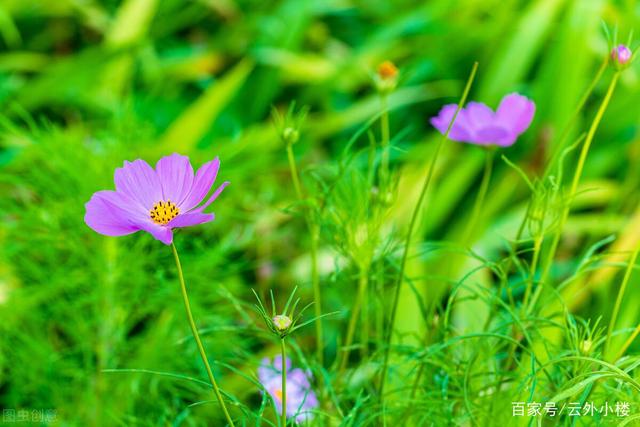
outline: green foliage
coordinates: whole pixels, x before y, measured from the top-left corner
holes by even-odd
[[[635,341],[639,275],[629,256],[640,243],[638,61],[623,72],[592,142],[576,194],[569,192],[584,139],[616,70],[603,64],[609,45],[600,22],[617,27],[620,41],[640,23],[635,2],[622,0],[348,1],[336,0],[224,1],[134,0],[70,1],[6,0],[0,3],[0,408],[56,410],[59,426],[200,426],[224,424],[185,318],[171,250],[144,233],[116,239],[97,235],[83,223],[84,205],[95,191],[113,188],[113,171],[125,161],[140,158],[152,162],[174,151],[189,155],[195,166],[220,155],[220,177],[232,182],[215,204],[216,222],[175,233],[194,312],[215,375],[238,425],[278,426],[276,409],[255,375],[261,360],[280,352],[271,330],[273,315],[260,303],[256,314],[252,290],[262,296],[273,290],[274,305],[290,311],[314,301],[321,312],[304,311],[286,340],[295,365],[310,369],[321,404],[309,425],[342,426],[393,425],[421,426],[566,425],[633,425],[640,417],[639,343]],[[470,98],[494,106],[505,93],[519,91],[537,103],[536,121],[514,146],[498,153],[485,200],[469,235],[466,231],[482,176],[483,155],[477,147],[447,142],[438,157],[407,262],[396,325],[387,321],[407,226],[440,137],[427,122],[444,103],[456,102],[475,60],[481,63]],[[512,402],[631,403],[631,417],[512,417]],[[375,89],[375,68],[386,59],[399,67],[398,88],[383,98]],[[388,330],[394,328],[387,386],[383,400],[376,394]],[[291,108],[274,126],[269,111],[286,111],[293,100],[304,107],[298,116]],[[296,145],[282,139],[287,124],[296,131]],[[618,310],[614,306],[621,282],[629,280]],[[385,109],[391,130],[385,138]],[[324,329],[320,349],[314,337]],[[556,250],[551,243],[556,232],[560,239]],[[559,219],[570,208],[566,225]]]

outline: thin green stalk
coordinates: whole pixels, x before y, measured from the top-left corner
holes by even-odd
[[[281,426],[286,427],[287,423],[286,403],[287,395],[286,387],[287,385],[287,374],[286,351],[285,338],[281,338],[280,342],[281,346],[282,364],[282,375],[281,379],[282,385],[281,384],[282,396],[281,419]]]
[[[615,358],[612,359],[614,362],[622,357],[633,342],[640,333],[640,323],[635,329],[631,335],[624,344],[620,350],[617,354]]]
[[[316,338],[316,356],[320,366],[324,366],[324,347],[322,318],[322,305],[318,267],[318,259],[319,231],[313,223],[311,216],[305,208],[305,220],[311,236],[311,245],[310,249],[311,263],[311,278],[314,297],[314,303]],[[290,172],[297,198],[301,202],[305,201],[303,195],[293,151],[292,144],[287,144],[287,154]]]
[[[295,191],[298,199],[301,201],[303,200],[303,195],[300,182],[299,180],[297,168],[293,151],[292,144],[287,144],[287,153],[290,170],[292,179],[294,186]]]
[[[436,150],[433,156],[418,199],[413,211],[406,237],[399,272],[395,282],[395,287],[389,324],[385,339],[383,364],[378,392],[381,400],[383,400],[383,394],[387,376],[391,342],[395,321],[401,286],[404,278],[404,273],[413,234],[421,208],[432,179],[437,159],[445,141],[447,140],[452,127],[458,114],[465,102],[476,74],[478,66],[477,62],[474,64],[457,108],[447,130],[437,145]]]
[[[535,275],[539,259],[540,251],[544,235],[541,234],[535,238],[534,241],[533,255],[530,270],[529,278],[523,299],[522,307],[526,310],[535,279]]]
[[[592,142],[599,125],[609,104],[620,76],[620,72],[616,71],[610,83],[606,94],[589,129],[582,148],[568,197],[568,201],[565,206],[555,234],[547,255],[546,261],[540,279],[540,283],[545,283],[551,265],[555,256],[562,232],[570,213],[571,203],[576,195],[577,190],[587,156]],[[535,304],[542,288],[540,285],[536,290],[532,303]]]
[[[348,362],[350,352],[350,348],[353,342],[356,326],[358,321],[359,315],[368,287],[368,270],[360,266],[359,270],[358,289],[358,293],[353,307],[348,325],[347,334],[345,338],[343,354],[339,367],[339,376],[342,374]]]
[[[363,295],[363,300],[361,312],[361,340],[362,344],[360,353],[362,361],[368,357],[368,346],[370,338],[370,331],[369,306],[368,273],[366,270],[364,273],[366,282],[365,289]]]
[[[216,381],[209,364],[207,356],[199,335],[191,310],[187,291],[183,275],[181,264],[175,244],[172,242],[172,249],[178,273],[184,303],[188,320],[201,357],[203,361],[210,381],[217,399],[220,404],[228,423],[232,427],[234,427],[234,424],[227,409],[224,401],[219,389]]]
[[[388,189],[389,171],[389,151],[390,133],[389,116],[387,96],[384,93],[381,97],[382,107],[383,111],[382,112],[380,126],[381,124],[381,140],[382,152],[380,172],[380,190],[381,194],[385,194]]]
[[[483,175],[478,193],[475,200],[472,215],[468,223],[464,236],[464,241],[466,244],[469,240],[478,220],[482,206],[483,206],[486,196],[491,177],[495,155],[495,148],[488,148],[485,155],[485,165]]]
[[[316,342],[316,352],[319,365],[323,367],[324,363],[323,340],[322,315],[321,294],[318,267],[318,257],[319,233],[315,226],[312,231],[311,248],[311,266],[312,284],[315,304],[314,305],[314,310],[316,319],[315,324],[317,341]]]
[[[640,249],[640,245],[637,245],[632,254],[625,270],[625,273],[619,290],[610,321],[607,333],[604,349],[604,354],[607,355],[610,348],[612,333],[616,323],[620,308],[626,289],[628,283],[634,268]]]
[[[376,264],[376,284],[375,288],[376,302],[377,303],[374,309],[375,315],[375,322],[376,326],[375,337],[376,342],[381,341],[384,337],[384,288],[385,284],[384,271],[384,260],[380,259]]]

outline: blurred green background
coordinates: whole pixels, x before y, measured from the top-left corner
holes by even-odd
[[[214,204],[215,223],[183,230],[176,235],[196,317],[222,387],[255,410],[262,402],[258,388],[231,368],[253,377],[260,358],[277,350],[253,314],[251,288],[276,291],[283,297],[298,284],[305,300],[310,300],[308,239],[304,222],[288,210],[295,200],[284,149],[269,118],[272,105],[283,110],[292,100],[311,109],[295,150],[306,186],[338,161],[353,133],[381,110],[371,79],[379,62],[392,59],[400,69],[400,86],[391,96],[392,164],[402,177],[389,225],[400,228],[406,223],[438,136],[427,122],[445,102],[456,102],[474,60],[481,64],[470,98],[495,106],[503,95],[516,90],[534,99],[538,110],[532,127],[505,155],[531,175],[540,174],[563,129],[609,48],[601,23],[617,26],[622,40],[639,24],[640,6],[633,0],[432,0],[357,1],[145,0],[1,0],[0,13],[0,408],[55,409],[59,426],[221,425],[216,405],[187,406],[209,398],[208,391],[191,382],[140,372],[102,372],[106,369],[143,369],[207,378],[187,328],[170,250],[144,233],[116,239],[97,235],[83,223],[84,205],[94,191],[113,188],[113,172],[123,161],[141,158],[151,162],[174,151],[189,155],[196,166],[218,155],[223,161],[219,176],[232,184]],[[640,239],[638,105],[640,85],[637,62],[622,78],[596,138],[585,168],[584,188],[598,187],[581,198],[567,226],[568,239],[560,249],[560,272],[577,264],[587,245],[611,235],[625,236],[609,246],[611,253],[627,252]],[[448,143],[439,164],[429,210],[419,231],[425,238],[455,241],[467,222],[483,163],[483,153],[474,147]],[[514,234],[530,193],[516,172],[499,161],[475,237],[482,253],[499,253]],[[357,289],[347,261],[332,247],[330,235],[320,247],[324,311],[347,310]],[[588,319],[608,315],[614,296],[610,283],[619,270],[602,270],[572,310]],[[345,314],[325,320],[327,357],[333,359],[346,324]],[[575,135],[592,119],[611,77],[608,70],[578,119]],[[410,295],[404,295],[398,324],[412,334],[423,330]],[[640,289],[631,286],[621,314],[621,326],[635,327]],[[300,357],[312,355],[313,326],[296,339]],[[483,312],[468,307],[458,310],[460,324],[473,324]],[[427,270],[442,259],[431,253],[411,268]],[[424,289],[426,297],[437,301],[447,291]],[[368,146],[366,135],[356,141],[354,149]],[[442,407],[427,410],[448,418]]]

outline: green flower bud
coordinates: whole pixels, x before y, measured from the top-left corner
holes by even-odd
[[[288,330],[292,323],[292,319],[289,317],[285,315],[275,315],[272,320],[275,328],[275,329],[280,332],[284,332]]]

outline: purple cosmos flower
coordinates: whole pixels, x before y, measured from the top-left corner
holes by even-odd
[[[315,394],[311,387],[310,381],[311,373],[298,368],[291,370],[292,365],[291,361],[288,357],[286,360],[287,374],[286,388],[287,392],[286,399],[286,409],[287,417],[295,417],[296,422],[301,423],[307,420],[311,420],[314,415],[312,410],[318,407],[319,403]],[[281,415],[282,401],[282,356],[275,356],[272,364],[269,358],[264,358],[258,370],[258,376],[260,381],[275,403],[277,412]]]
[[[611,56],[614,62],[620,65],[626,65],[630,61],[632,56],[632,52],[626,45],[620,44],[612,49]]]
[[[471,102],[460,111],[448,137],[455,141],[481,145],[511,146],[521,134],[525,132],[531,123],[535,112],[535,105],[533,101],[517,93],[512,93],[504,97],[495,112],[483,103]],[[442,134],[446,132],[457,108],[456,104],[450,104],[443,107],[437,116],[430,120],[431,124]]]
[[[218,196],[230,182],[225,182],[217,188],[205,203],[201,204],[211,189],[216,178],[220,163],[217,157],[201,166],[195,175],[188,157],[174,153],[161,159],[157,162],[155,170],[144,161],[139,159],[132,162],[125,161],[123,167],[116,169],[114,177],[116,191],[97,191],[86,205],[85,223],[96,232],[109,236],[118,236],[130,234],[142,230],[150,233],[158,240],[167,245],[172,244],[173,234],[172,229],[191,226],[212,221],[215,214],[203,212]]]

